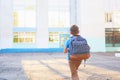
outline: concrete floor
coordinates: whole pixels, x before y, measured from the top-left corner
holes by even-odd
[[[70,71],[68,66],[67,55],[62,53],[13,53],[7,54],[1,53],[0,56],[0,80],[70,80]],[[91,53],[91,57],[88,61],[87,59],[86,67],[85,68],[83,63],[82,63],[78,70],[79,74],[80,80],[120,80],[120,57],[115,57],[115,53]]]

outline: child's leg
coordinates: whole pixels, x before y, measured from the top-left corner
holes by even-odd
[[[72,80],[79,80],[79,77],[77,72],[78,68],[81,63],[81,61],[75,61],[71,60],[70,59],[69,64],[70,67]]]
[[[79,67],[82,61],[82,60],[78,61],[75,62],[76,69],[77,71]]]

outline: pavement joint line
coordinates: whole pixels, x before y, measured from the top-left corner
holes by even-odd
[[[45,62],[40,61],[39,62],[47,67],[56,74],[64,78],[65,79],[69,78],[69,77],[63,74],[57,70],[53,68],[47,64],[43,63]]]
[[[95,72],[90,71],[93,69],[88,70],[90,69],[80,69],[77,71],[82,72],[89,75],[91,74],[91,76],[94,76],[95,75],[99,77],[103,77],[107,79],[105,80],[109,79],[107,80],[116,80],[114,78],[116,77],[110,76],[110,74],[111,70],[109,70],[102,68],[104,69],[97,67],[96,68],[98,71],[99,69],[104,71],[102,73],[98,72],[93,71]],[[118,74],[118,72],[114,71],[114,73]],[[93,67],[94,67],[94,66],[93,65]],[[105,73],[105,71],[106,71],[106,72]],[[110,72],[109,73],[109,71],[110,71]]]
[[[49,65],[41,61],[40,62],[39,60],[40,64],[44,65],[44,67],[46,67],[52,71],[54,74],[55,72],[55,76],[57,74],[58,75],[59,73],[59,76],[62,76],[60,77],[65,79],[63,80],[66,80],[69,78],[58,71],[53,68]],[[31,75],[30,77],[29,76],[30,80],[32,80],[32,79]],[[25,73],[29,75],[31,74],[28,74],[28,70],[27,73]],[[55,79],[58,80],[58,79],[59,78]],[[64,79],[59,79],[62,80]],[[33,70],[32,72],[34,72]],[[28,64],[27,63],[27,65],[28,65]]]
[[[24,76],[30,74],[32,78],[31,80],[36,80],[35,78],[36,76],[40,77],[40,79],[36,79],[39,80],[63,80],[63,78],[56,73],[48,68],[48,66],[52,68],[53,69],[57,70],[59,73],[64,75],[65,73],[65,76],[69,76],[70,72],[67,65],[68,64],[66,59],[65,55],[61,54],[48,54],[44,53],[38,54],[34,53],[36,54],[31,53],[33,54],[17,54],[13,55],[9,54],[10,55],[4,54],[5,55],[0,55],[0,66],[1,70],[0,71],[0,77],[1,79],[14,80],[29,80]],[[84,68],[82,63],[81,66],[79,68],[80,71],[78,71],[79,75],[79,76],[81,79],[82,80],[120,80],[120,68],[119,70],[120,62],[120,58],[115,56],[115,53],[110,54],[104,53],[93,53],[91,58],[92,59],[88,60],[86,67]],[[46,66],[44,65],[39,62],[40,61],[41,61],[45,64],[48,65]],[[51,78],[52,75],[52,77],[54,76],[55,78],[56,79]],[[24,60],[24,61],[21,65],[22,60]],[[27,73],[25,75],[25,69]],[[45,77],[42,77],[41,79],[42,74]],[[21,68],[20,70],[17,68]],[[38,69],[39,67],[41,69]],[[13,75],[12,76],[12,77],[9,76]],[[56,74],[57,74],[57,75],[53,75]],[[38,71],[36,70],[40,70]],[[64,78],[66,80],[68,79],[66,79]],[[9,69],[6,69],[7,68]],[[40,75],[39,73],[40,72]],[[32,73],[34,74],[31,74]],[[46,77],[48,78],[45,78]]]

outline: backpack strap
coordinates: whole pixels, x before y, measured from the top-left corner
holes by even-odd
[[[86,67],[86,59],[84,59],[84,67]]]

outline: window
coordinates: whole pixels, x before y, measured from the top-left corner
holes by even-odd
[[[49,32],[49,47],[52,48],[64,48],[65,44],[65,43],[68,39],[70,35],[65,33],[66,32]]]
[[[48,28],[49,32],[49,45],[48,43],[49,48],[63,48],[66,40],[67,40],[65,37],[65,35],[69,35],[66,33],[68,33],[68,29],[70,26],[70,3],[69,5],[70,1],[68,0],[48,0],[48,24],[49,30]],[[62,35],[65,34],[64,36]]]
[[[120,28],[106,28],[105,31],[105,35],[106,43],[106,47],[120,47]]]
[[[71,34],[61,33],[60,36],[60,48],[64,48],[67,40],[69,39],[70,35]]]
[[[58,32],[49,32],[49,42],[58,43],[59,37],[59,36]]]
[[[105,13],[105,22],[112,22],[114,27],[120,27],[120,11],[116,11],[109,13]]]
[[[35,37],[36,33],[34,32],[14,32],[14,37],[13,41],[15,44],[20,43],[35,43]]]
[[[70,25],[70,11],[69,8],[70,10],[69,5],[69,0],[48,0],[48,26],[51,27],[69,27]]]
[[[35,27],[36,25],[36,0],[13,0],[14,10],[13,15],[14,13],[14,22],[13,20],[14,24],[14,27]]]
[[[120,27],[120,11],[115,11],[117,12],[113,12],[113,21],[114,27]]]
[[[13,26],[14,24],[13,31],[13,43],[15,44],[20,44],[18,45],[17,46],[18,46],[22,45],[23,47],[25,43],[25,46],[29,44],[32,46],[31,44],[35,44],[36,38],[36,0],[13,0]],[[16,47],[16,45],[15,46]]]
[[[49,45],[48,43],[49,48],[59,48],[59,32],[49,32]]]
[[[105,22],[112,22],[112,13],[105,13]]]

